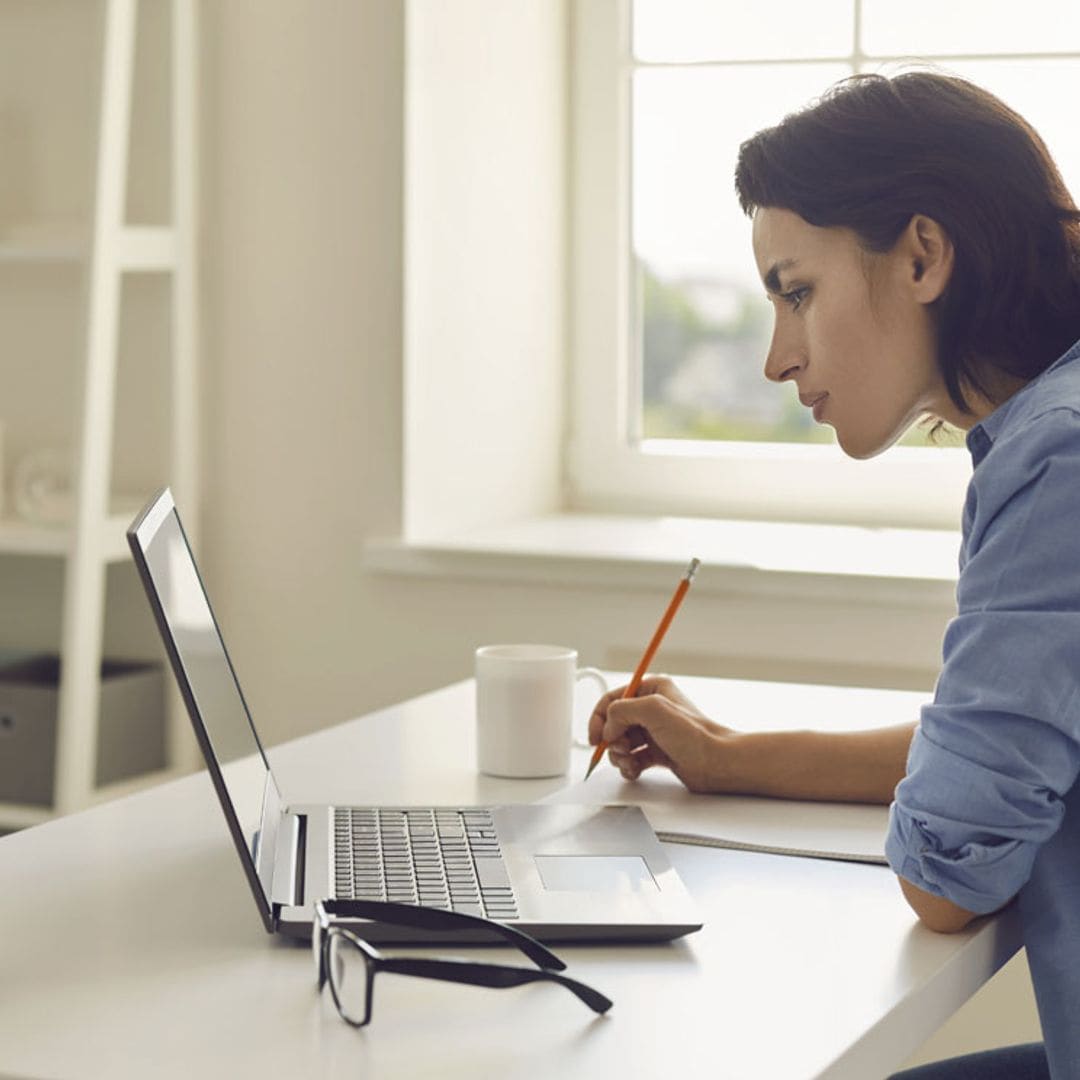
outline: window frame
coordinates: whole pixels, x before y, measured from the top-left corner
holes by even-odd
[[[631,59],[631,0],[593,0],[571,6],[570,120],[571,124],[570,214],[571,262],[569,353],[571,367],[565,477],[570,509],[955,529],[971,467],[965,448],[898,448],[870,461],[849,460],[837,446],[641,439],[631,404],[639,400],[640,357],[633,356],[636,282],[632,280],[631,95],[635,67],[692,67],[704,64],[648,65]],[[863,58],[858,51],[859,3],[855,2],[853,52],[847,57],[815,57],[810,62],[843,60],[859,71]]]

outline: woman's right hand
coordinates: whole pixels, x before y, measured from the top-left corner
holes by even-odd
[[[643,679],[635,698],[623,700],[624,686],[611,690],[598,701],[589,720],[589,741],[593,746],[606,741],[610,760],[626,780],[636,780],[645,769],[660,765],[671,770],[691,792],[714,793],[731,790],[730,770],[725,768],[727,752],[737,733],[710,720],[683,694],[668,676],[656,676]]]

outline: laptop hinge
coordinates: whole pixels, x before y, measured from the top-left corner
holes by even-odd
[[[278,829],[271,898],[275,905],[290,906],[302,906],[304,896],[304,869],[306,841],[306,815],[287,812],[282,818]]]

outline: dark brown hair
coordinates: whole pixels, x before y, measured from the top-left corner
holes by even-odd
[[[816,227],[850,227],[868,251],[890,251],[914,214],[924,214],[942,225],[954,245],[954,268],[947,290],[934,306],[938,335],[938,362],[951,398],[961,411],[971,411],[962,391],[965,385],[987,396],[987,366],[1027,381],[1045,369],[1080,336],[1080,214],[1041,138],[1023,118],[988,92],[960,78],[929,72],[909,72],[891,77],[858,74],[835,85],[820,100],[745,141],[740,148],[735,180],[739,202],[749,217],[760,207],[788,209]]]

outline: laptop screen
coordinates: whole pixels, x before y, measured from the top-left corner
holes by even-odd
[[[130,529],[128,535],[197,732],[204,743],[203,750],[221,798],[237,842],[251,862],[246,867],[250,877],[266,877],[274,852],[258,850],[265,798],[278,803],[276,787],[222,639],[170,493],[165,490]],[[263,881],[263,902],[269,890],[269,881]]]

